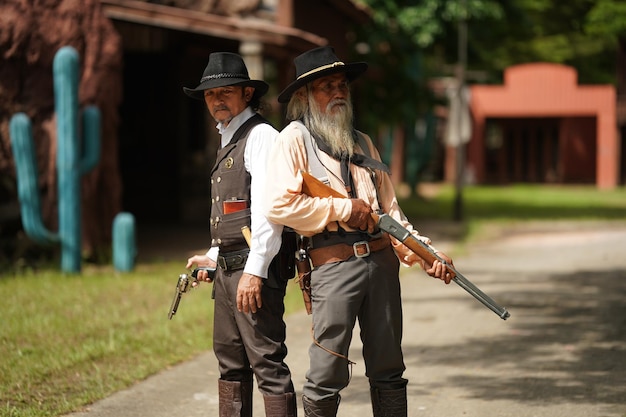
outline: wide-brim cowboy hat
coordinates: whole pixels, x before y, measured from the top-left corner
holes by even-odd
[[[217,52],[209,54],[209,61],[204,71],[199,85],[195,88],[191,88],[183,87],[183,91],[189,96],[195,99],[204,100],[204,90],[220,87],[231,86],[250,86],[255,88],[253,98],[260,98],[268,91],[269,85],[265,82],[261,80],[251,80],[248,74],[247,68],[241,56],[235,53],[221,52]]]
[[[325,46],[310,50],[298,56],[294,60],[296,71],[296,79],[281,92],[278,97],[278,101],[282,103],[288,102],[295,91],[306,84],[316,79],[337,73],[345,73],[350,82],[359,76],[367,70],[368,66],[367,62],[344,63],[338,59],[332,47]]]

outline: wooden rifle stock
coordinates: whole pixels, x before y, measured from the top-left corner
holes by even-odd
[[[505,308],[500,306],[492,299],[467,279],[455,269],[453,265],[447,263],[444,259],[437,255],[431,247],[417,238],[397,221],[387,214],[380,214],[372,213],[371,215],[380,229],[388,233],[401,242],[431,266],[436,259],[445,264],[447,269],[453,274],[452,280],[469,293],[484,305],[498,315],[501,319],[505,320],[511,315]],[[305,171],[300,171],[303,178],[302,192],[312,197],[323,197],[346,198],[347,197],[323,183],[316,178]]]
[[[325,184],[307,172],[305,171],[300,171],[303,178],[302,188],[302,192],[307,195],[313,197],[321,197],[348,198],[326,184]]]

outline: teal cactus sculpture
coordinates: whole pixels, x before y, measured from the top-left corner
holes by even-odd
[[[114,217],[112,232],[113,242],[113,262],[115,270],[122,272],[127,272],[133,269],[137,252],[135,238],[135,221],[134,217],[131,213],[121,212]]]
[[[37,169],[30,120],[25,113],[16,113],[10,121],[10,133],[17,172],[18,194],[21,205],[22,222],[27,235],[40,244],[61,244],[61,271],[72,273],[81,271],[81,207],[80,176],[92,169],[98,163],[100,156],[100,112],[97,107],[89,106],[84,109],[82,122],[84,142],[82,148],[79,138],[79,102],[78,95],[79,63],[78,54],[74,48],[67,46],[62,48],[56,53],[53,64],[55,107],[57,119],[57,166],[59,229],[57,234],[46,229],[42,221],[37,182]]]

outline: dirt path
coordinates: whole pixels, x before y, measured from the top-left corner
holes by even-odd
[[[402,279],[405,327],[403,343],[409,383],[409,416],[440,417],[626,417],[626,225],[626,221],[609,223],[572,223],[530,224],[484,231],[486,238],[454,258],[460,272],[511,312],[511,318],[504,322],[454,283],[446,286],[414,268],[403,270]],[[216,365],[212,352],[208,352],[193,360],[168,370],[92,406],[89,412],[73,414],[73,417],[128,417],[133,416],[170,417],[217,416]],[[339,417],[371,416],[368,385],[364,373],[357,328],[349,356],[355,361],[352,381],[342,394]],[[310,341],[310,318],[301,312],[288,316],[288,360],[299,393],[308,367],[307,352]],[[261,397],[255,393],[255,416],[263,416]],[[450,243],[443,241],[436,245],[448,251]]]

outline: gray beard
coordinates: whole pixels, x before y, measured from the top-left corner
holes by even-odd
[[[334,155],[346,154],[349,156],[353,156],[355,142],[352,134],[353,130],[353,109],[350,100],[346,101],[344,106],[338,107],[333,114],[330,109],[336,102],[330,102],[324,114],[313,99],[309,94],[309,110],[304,117],[304,123],[314,137],[318,137],[324,141],[330,148]]]

